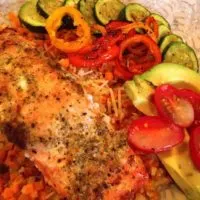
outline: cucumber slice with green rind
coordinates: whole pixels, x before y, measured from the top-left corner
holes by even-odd
[[[160,43],[160,49],[162,53],[164,52],[166,48],[168,48],[169,45],[173,42],[178,42],[176,41],[181,42],[183,41],[181,37],[177,35],[173,34],[168,34],[170,35],[167,35],[163,38],[162,39]]]
[[[146,17],[148,17],[150,15],[150,11],[146,8],[140,4],[136,3],[131,3],[127,5],[124,10],[125,14],[125,19],[128,21],[144,21]]]
[[[24,25],[32,31],[35,32],[44,32],[45,30],[44,26],[45,28],[46,19],[41,16],[37,11],[36,5],[37,1],[33,0],[34,1],[28,1],[23,4],[20,9],[18,13],[19,17],[19,18]]]
[[[183,42],[172,42],[169,46],[164,53],[164,62],[169,63],[169,62],[177,64],[180,64],[185,66],[189,68],[195,70],[193,71],[198,71],[198,60],[196,55],[193,49],[185,43]]]
[[[86,21],[90,24],[95,24],[96,22],[96,20],[94,12],[94,8],[97,1],[98,0],[80,0],[79,5],[79,9],[83,15]]]
[[[154,18],[158,23],[160,25],[164,25],[168,27],[170,29],[171,29],[170,26],[170,25],[166,19],[162,16],[158,14],[154,13],[153,13],[149,16],[153,17],[154,17]]]
[[[47,18],[49,15],[53,13],[53,11],[62,6],[65,5],[65,1],[67,0],[38,0],[37,5],[38,10],[40,14]]]
[[[125,21],[126,20],[125,15],[125,8],[127,7],[124,7],[120,12],[118,18],[118,20]]]
[[[163,37],[165,37],[165,36],[170,34],[171,32],[171,31],[168,27],[164,25],[160,25],[158,29],[159,36],[158,37],[158,42],[160,43],[161,42]]]
[[[98,0],[96,4],[95,5],[95,13],[96,17],[100,23],[104,25],[108,23],[109,23],[109,21],[118,19],[120,12],[125,6],[123,3],[118,0]]]

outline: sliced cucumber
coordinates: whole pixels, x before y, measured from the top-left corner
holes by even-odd
[[[144,21],[146,17],[148,17],[150,15],[150,11],[148,9],[141,5],[136,3],[131,3],[127,5],[124,10],[125,13],[124,14],[126,20],[129,21]]]
[[[28,1],[22,5],[20,9],[18,14],[20,19],[24,25],[32,31],[37,32],[41,32],[45,31],[45,23],[46,19],[41,16],[37,11],[36,5],[37,3],[37,1],[35,0],[31,1]]]
[[[38,10],[41,14],[42,15],[46,18],[57,8],[61,7],[61,6],[65,5],[65,1],[67,0],[38,0],[37,6]]]
[[[183,41],[181,37],[177,35],[173,34],[168,34],[170,35],[167,35],[163,38],[162,39],[160,43],[160,49],[162,53],[163,53],[168,46],[173,42],[178,42],[176,41],[181,42]]]
[[[169,63],[169,62],[179,64],[185,65],[187,67],[194,70],[194,71],[198,71],[198,60],[196,55],[193,49],[186,44],[182,42],[172,42],[165,52],[164,53],[164,62]]]
[[[79,7],[79,8],[85,19],[89,24],[95,24],[96,22],[96,20],[94,12],[94,8],[97,1],[98,0],[80,0]]]
[[[126,20],[125,15],[125,8],[127,7],[124,7],[120,12],[118,18],[118,20],[125,21]]]
[[[114,20],[118,19],[120,12],[125,6],[123,3],[118,0],[98,0],[96,4],[95,5],[95,14],[97,18],[100,23],[105,25],[105,24],[109,23],[110,20]]]
[[[164,36],[165,38],[165,36],[170,34],[171,30],[166,26],[164,25],[160,25],[158,29],[159,34],[158,39],[159,44]]]
[[[80,0],[66,0],[65,2],[65,6],[67,6],[78,7],[79,1]]]
[[[154,13],[153,13],[149,16],[153,17],[154,17],[154,18],[158,23],[160,25],[164,25],[168,27],[170,29],[171,29],[169,24],[167,20],[165,18],[158,14]]]

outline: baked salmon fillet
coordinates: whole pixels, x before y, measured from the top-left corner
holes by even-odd
[[[35,41],[29,41],[24,38],[11,29],[4,29],[0,34],[0,121],[3,132],[9,140],[24,149],[28,158],[33,161],[35,165],[43,175],[47,183],[52,186],[61,197],[66,197],[70,200],[95,200],[99,199],[107,200],[134,199],[134,195],[141,189],[148,180],[148,176],[142,161],[129,147],[126,140],[126,135],[125,131],[116,131],[111,127],[110,118],[100,111],[99,105],[93,101],[93,97],[85,92],[81,82],[69,75],[63,75],[54,62],[49,58],[45,57],[44,50],[37,47]]]

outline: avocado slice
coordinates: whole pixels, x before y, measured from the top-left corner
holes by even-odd
[[[178,64],[167,63],[164,63],[157,65],[144,73],[140,76],[143,79],[149,82],[155,86],[158,86],[162,84],[166,84],[167,83],[172,84],[178,87],[185,88],[189,88],[195,91],[200,92],[200,75],[196,72],[182,65]]]
[[[126,82],[124,86],[125,91],[132,101],[134,106],[141,112],[149,116],[156,115],[157,113],[155,106],[151,101],[150,99],[154,92],[155,91],[153,86],[152,86],[146,81],[140,78],[140,76],[135,76],[133,80],[129,81]]]
[[[160,200],[188,200],[188,199],[184,194],[175,184],[171,184],[170,186],[165,189],[161,188],[160,191]]]
[[[176,182],[186,195],[188,199],[193,200],[199,200],[200,198],[200,172],[196,169],[191,160],[188,149],[189,136],[186,132],[184,143],[181,144],[171,150],[172,151],[159,153],[158,156],[165,167],[175,182]]]
[[[200,172],[196,169],[191,160],[189,153],[188,146],[189,136],[186,132],[186,137],[185,142],[175,147],[170,151],[158,154],[160,159],[173,179],[186,195],[188,199],[193,200],[200,200]],[[200,93],[200,74],[182,65],[176,64],[167,63],[163,63],[156,66],[136,78],[142,82],[141,79],[155,86],[168,83],[179,87],[192,89]],[[149,108],[148,103],[151,107],[151,103],[149,100],[152,94],[152,89],[146,89],[149,87],[144,87],[144,91],[142,90],[144,83],[143,81],[143,85],[139,84],[139,89],[137,88],[138,84],[135,83],[135,78],[133,81],[125,82],[125,89],[128,95],[133,101],[133,103],[136,103],[136,107],[141,111],[150,115],[149,110],[150,109],[144,110],[145,108]],[[145,102],[144,108],[141,102]],[[138,107],[137,103],[140,102],[139,107]],[[134,86],[130,86],[131,83]]]

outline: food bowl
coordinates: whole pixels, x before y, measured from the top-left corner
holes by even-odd
[[[171,26],[173,32],[176,34],[181,36],[185,42],[195,49],[197,54],[198,58],[200,58],[200,11],[199,13],[200,7],[200,2],[197,0],[185,1],[187,0],[137,0],[136,2],[143,4],[153,12],[159,13],[166,18]],[[7,23],[7,13],[10,11],[17,11],[21,5],[25,0],[0,0],[0,23]],[[162,190],[161,195],[163,200],[167,200],[174,199],[172,191],[176,190],[178,193],[178,190],[174,184],[171,188],[167,188]],[[178,200],[186,199],[180,191],[180,195]],[[128,3],[133,2],[132,0],[128,1],[125,0],[124,3]]]

